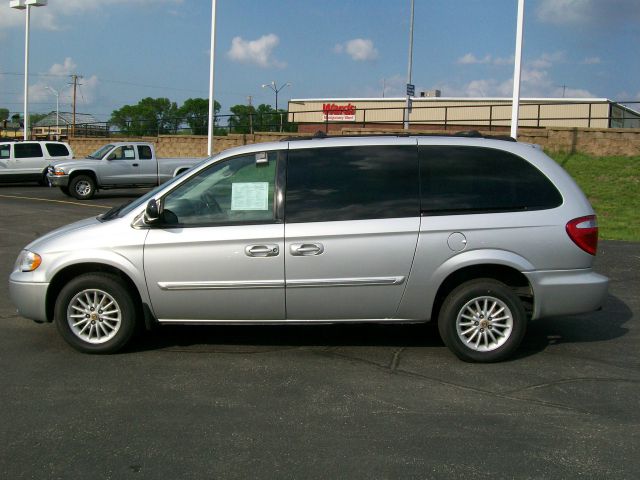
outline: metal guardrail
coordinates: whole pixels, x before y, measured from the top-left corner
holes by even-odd
[[[329,133],[331,126],[371,128],[371,127],[403,127],[403,116],[406,106],[401,107],[376,107],[356,110],[360,119],[349,121],[332,121],[320,110],[284,111],[264,113],[256,113],[240,117],[236,115],[218,115],[214,117],[216,135],[224,135],[229,133],[280,132],[298,132],[298,124],[313,125]],[[558,122],[575,121],[586,122],[586,127],[592,127],[594,122],[604,120],[609,128],[624,127],[626,123],[637,123],[640,129],[640,114],[630,106],[640,106],[640,101],[613,102],[609,104],[608,115],[593,115],[594,106],[604,104],[600,102],[574,102],[565,103],[545,102],[525,103],[521,104],[521,112],[532,108],[536,111],[534,116],[521,116],[519,121],[522,128],[543,128],[545,122]],[[439,110],[441,114],[439,119],[411,120],[411,126],[432,127],[444,130],[474,127],[490,130],[505,129],[510,125],[511,117],[498,116],[499,109],[511,108],[511,103],[498,103],[494,104],[482,104],[413,106],[411,110]],[[131,121],[126,123],[123,128],[117,128],[112,122],[103,122],[76,124],[75,135],[79,137],[152,136],[166,134],[184,134],[207,135],[207,117],[197,118],[171,117],[155,123],[147,121],[141,122]],[[569,106],[588,106],[587,116],[549,116],[543,112],[544,106]],[[486,118],[464,120],[453,112],[461,109],[484,109],[487,113]],[[396,112],[397,119],[372,120],[375,115],[381,113]],[[300,121],[310,114],[320,114],[326,118],[322,121],[314,122]],[[617,105],[619,114],[614,117],[612,105]],[[45,136],[52,136],[55,127],[50,127]],[[188,125],[199,125],[195,130]]]

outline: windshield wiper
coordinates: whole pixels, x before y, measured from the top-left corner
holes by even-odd
[[[112,208],[105,213],[101,215],[97,216],[99,220],[104,221],[110,220],[116,217],[117,217],[118,213],[131,202],[127,202]]]

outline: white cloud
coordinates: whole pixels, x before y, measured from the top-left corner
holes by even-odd
[[[456,61],[457,64],[465,65],[484,64],[490,64],[498,66],[513,64],[514,61],[513,56],[507,57],[493,57],[492,55],[488,54],[481,58],[476,57],[473,53],[467,53]]]
[[[457,60],[458,64],[466,65],[477,64],[486,64],[491,62],[491,55],[487,55],[481,59],[477,58],[474,54],[468,53],[463,56]]]
[[[543,22],[558,25],[589,26],[607,26],[618,24],[637,22],[640,18],[640,11],[637,0],[541,0],[536,11],[537,18]]]
[[[280,68],[284,68],[287,64],[278,60],[273,56],[273,51],[278,45],[280,41],[277,35],[272,33],[263,36],[255,40],[245,40],[239,36],[233,38],[231,47],[227,54],[230,59],[240,63],[256,65],[265,68],[273,67]]]
[[[348,41],[343,44],[338,44],[334,47],[334,51],[339,54],[344,53],[348,54],[355,61],[371,61],[377,59],[379,55],[378,50],[374,47],[373,40],[357,38]]]
[[[56,100],[55,95],[48,87],[55,89],[59,92],[60,111],[70,110],[73,96],[73,88],[69,83],[68,74],[75,73],[77,66],[72,58],[68,57],[61,63],[54,63],[48,70],[49,74],[59,76],[62,78],[48,77],[35,77],[39,79],[29,86],[29,96],[30,102],[37,103],[49,103],[51,110],[55,109]],[[94,104],[97,98],[99,89],[99,78],[95,75],[80,79],[77,94],[77,110],[82,112],[83,106]]]
[[[49,74],[54,75],[61,76],[65,76],[70,75],[76,73],[77,66],[70,57],[66,57],[63,64],[57,64],[52,65],[49,69]]]
[[[592,57],[589,57],[584,59],[581,63],[585,65],[590,65],[601,64],[602,62],[601,58],[596,56]]]
[[[535,69],[547,69],[551,68],[555,64],[560,63],[564,63],[566,60],[566,56],[565,52],[559,51],[552,53],[544,53],[537,58],[525,63]]]
[[[71,21],[64,17],[83,15],[87,12],[94,12],[98,14],[103,14],[111,7],[117,5],[123,5],[133,9],[146,6],[157,6],[158,4],[173,5],[183,4],[185,0],[69,0],[51,0],[46,7],[31,8],[31,21],[33,26],[39,29],[54,31],[62,30]],[[24,27],[24,11],[10,8],[4,0],[0,6],[0,36],[6,32],[1,31],[8,28]]]

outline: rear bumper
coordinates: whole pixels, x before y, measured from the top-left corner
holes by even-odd
[[[38,322],[47,322],[46,307],[46,293],[50,283],[20,282],[10,277],[9,284],[9,289],[10,297],[20,315]]]
[[[595,273],[591,268],[581,270],[547,271],[524,272],[532,286],[534,294],[534,301],[533,318],[540,318],[552,316],[577,314],[594,311],[602,307],[607,295],[609,281],[607,277]]]
[[[69,175],[57,175],[59,176],[49,174],[48,173],[47,178],[51,186],[60,187],[67,187],[69,183]]]

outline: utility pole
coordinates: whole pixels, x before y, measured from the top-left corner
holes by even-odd
[[[83,84],[78,84],[78,80],[83,78],[82,76],[75,74],[70,75],[72,82],[70,85],[73,85],[72,114],[72,136],[75,136],[76,120],[76,95],[77,87]]]
[[[253,134],[253,124],[252,105],[252,97],[251,95],[247,96],[247,97],[249,109],[249,120],[250,134]]]

